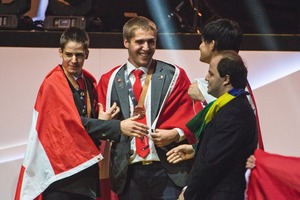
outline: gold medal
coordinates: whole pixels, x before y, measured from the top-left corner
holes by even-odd
[[[139,115],[138,119],[141,119],[145,117],[145,109],[141,107],[138,107],[138,106],[134,108],[133,115],[135,116]]]

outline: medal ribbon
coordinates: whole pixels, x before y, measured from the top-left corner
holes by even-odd
[[[133,103],[134,107],[139,107],[143,108],[144,106],[144,102],[147,92],[149,85],[153,72],[154,69],[153,64],[155,62],[152,62],[149,69],[144,83],[141,95],[140,94],[139,102],[137,102],[135,96],[134,97],[131,81],[130,83],[128,73],[126,69],[125,72],[125,79],[128,91],[129,91],[129,94]]]
[[[139,118],[135,121],[146,124],[146,119],[144,106],[144,102],[146,95],[150,82],[153,72],[154,67],[151,66],[153,65],[150,65],[144,84],[142,87],[142,91],[140,95],[138,103],[137,104],[136,98],[133,93],[133,89],[130,81],[129,80],[127,70],[125,70],[125,76],[127,80],[126,81],[129,93],[132,100],[135,108],[134,109],[133,114],[136,115],[140,114]],[[143,137],[141,138],[135,138],[136,152],[140,157],[144,158],[150,153],[149,144],[149,138],[147,137]],[[138,77],[140,80],[140,77],[136,76],[136,80]]]
[[[72,75],[62,67],[63,70],[67,78],[75,89],[78,90],[80,89],[80,87],[76,80],[74,79],[73,75]],[[87,108],[87,116],[90,117],[91,115],[91,109],[90,96],[88,91],[86,81],[85,84],[85,91],[87,98],[87,104],[86,102],[87,106],[86,104]],[[85,82],[85,79],[84,80]]]

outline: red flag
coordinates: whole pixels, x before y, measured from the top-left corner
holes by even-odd
[[[171,129],[175,127],[183,130],[185,135],[188,142],[192,144],[196,142],[195,135],[188,129],[186,125],[188,121],[194,117],[203,107],[199,101],[193,101],[188,95],[188,89],[191,83],[185,71],[181,68],[177,66],[174,66],[176,70],[175,74],[176,78],[173,78],[174,81],[170,87],[172,88],[171,92],[163,106],[163,108],[158,118],[156,128],[163,129]]]
[[[102,141],[101,146],[101,152],[104,158],[100,163],[100,189],[101,197],[96,199],[99,200],[118,200],[118,198],[117,194],[112,191],[110,185],[109,172],[110,152],[110,142]],[[107,96],[107,92],[110,91],[108,87],[110,79],[115,70],[119,68],[121,66],[116,66],[116,67],[106,74],[106,76],[102,76],[100,82],[98,83],[97,90],[99,102],[103,105],[104,109],[108,109],[106,108],[109,107],[108,102],[110,99],[108,101]],[[118,83],[121,83],[121,80],[118,80]]]
[[[72,93],[66,78],[61,68],[57,66],[47,75],[39,90],[34,109],[31,129],[29,135],[29,139],[25,156],[18,182],[16,191],[15,200],[28,199],[33,199],[40,195],[50,184],[58,180],[68,177],[81,171],[97,163],[102,157],[99,151],[85,130],[81,122],[80,117],[74,102]],[[93,77],[88,72],[84,71],[85,76]],[[91,79],[95,82],[95,78]]]
[[[251,173],[247,189],[247,200],[265,200],[276,199],[281,200],[285,199],[290,200],[296,200],[300,199],[300,158],[296,157],[291,157],[273,154],[267,153],[263,151],[258,149],[254,154],[256,159],[255,164],[255,168],[251,172]]]

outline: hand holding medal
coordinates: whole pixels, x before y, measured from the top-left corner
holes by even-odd
[[[135,107],[133,112],[133,116],[138,116],[138,119],[143,119],[145,116],[145,112],[146,112],[144,108],[142,107],[136,106],[138,107]]]

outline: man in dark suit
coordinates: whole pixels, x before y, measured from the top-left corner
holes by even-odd
[[[148,128],[144,124],[136,122],[137,117],[121,121],[117,120],[106,120],[110,119],[119,112],[119,108],[115,104],[105,112],[100,105],[98,117],[98,102],[96,90],[96,80],[90,73],[83,69],[84,60],[88,58],[89,37],[87,33],[83,30],[74,27],[68,29],[61,34],[60,43],[59,54],[62,59],[62,63],[50,71],[43,82],[38,93],[34,111],[33,126],[31,130],[26,154],[20,176],[15,199],[33,199],[42,193],[42,200],[95,200],[99,190],[99,171],[98,162],[103,158],[98,148],[100,138],[104,140],[119,141],[121,133],[122,134],[132,137],[140,137],[141,134],[146,133]]]
[[[147,18],[139,16],[131,19],[123,26],[123,33],[124,45],[128,51],[129,57],[127,63],[121,66],[118,66],[102,76],[98,85],[99,101],[109,107],[115,101],[120,108],[120,119],[125,119],[133,115],[139,115],[138,121],[145,123],[150,127],[148,136],[143,138],[141,141],[130,137],[126,137],[121,136],[120,142],[113,143],[111,147],[110,176],[112,190],[118,194],[119,200],[134,200],[176,199],[187,180],[191,165],[191,161],[187,161],[174,165],[171,164],[166,161],[166,152],[172,148],[181,144],[195,141],[194,137],[185,125],[188,119],[192,118],[195,113],[189,111],[201,109],[201,105],[196,103],[194,109],[192,100],[188,97],[187,92],[190,82],[184,70],[174,65],[158,60],[152,59],[156,49],[157,31],[156,25]],[[134,75],[139,72],[141,75]],[[145,145],[143,148],[139,145]]]
[[[207,200],[216,200],[220,199],[229,200],[243,200],[246,186],[246,182],[244,177],[245,171],[244,163],[247,159],[254,151],[257,145],[257,129],[255,116],[246,96],[245,88],[247,84],[247,70],[240,56],[235,51],[221,51],[219,54],[213,57],[210,63],[208,74],[205,78],[208,83],[208,93],[218,98],[209,104],[194,118],[187,125],[196,135],[199,140],[195,151],[192,145],[184,145],[175,148],[168,152],[168,159],[172,164],[193,157],[195,152],[195,159],[193,167],[190,174],[188,183],[179,199],[192,200],[196,200],[200,199]]]

